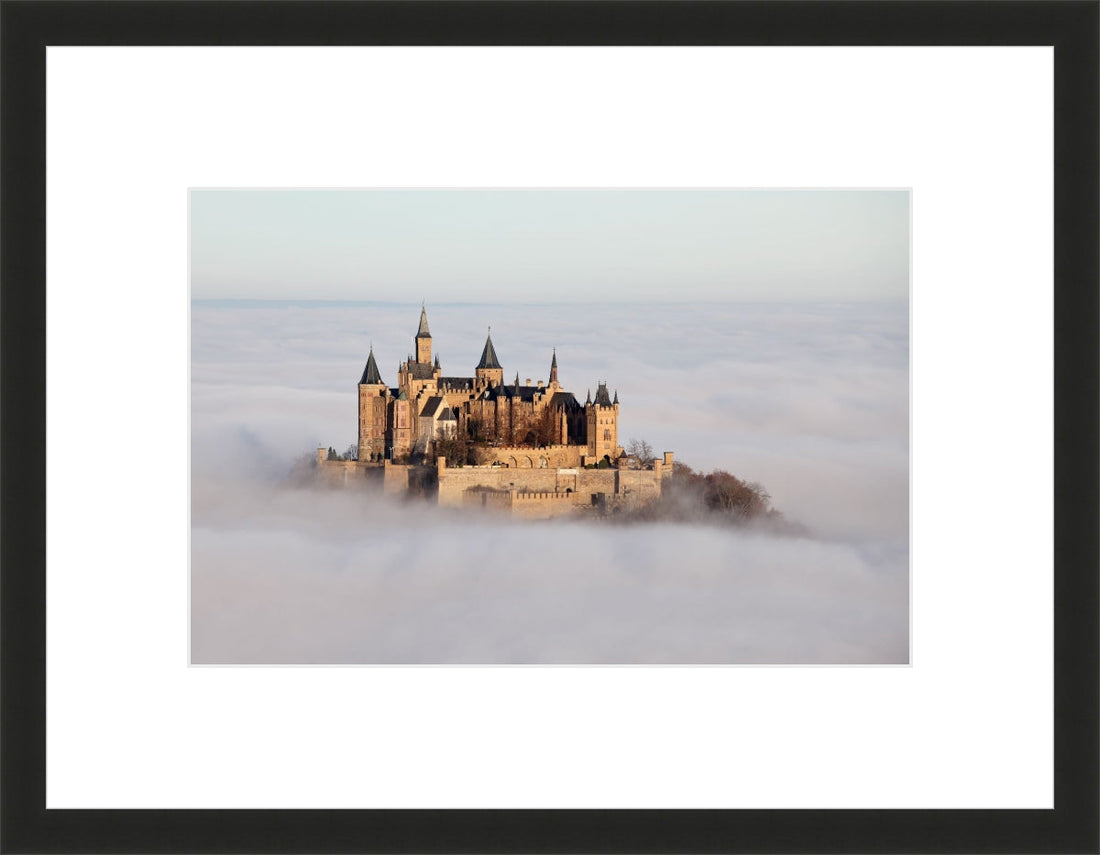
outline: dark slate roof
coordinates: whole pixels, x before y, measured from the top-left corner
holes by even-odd
[[[373,352],[371,347],[365,369],[359,382],[361,384],[383,384]]]
[[[453,409],[449,407],[445,407],[443,411],[439,416],[439,421],[457,421],[455,414]]]
[[[502,367],[499,362],[495,349],[491,340],[491,336],[487,336],[487,338],[480,361],[475,368],[488,369],[501,369]]]
[[[572,392],[557,392],[550,398],[549,405],[552,407],[561,407],[568,411],[578,410],[582,408],[580,403],[576,399]]]
[[[474,384],[474,378],[468,377],[442,377],[438,380],[440,388],[448,388],[456,390],[467,389],[473,390]]]
[[[556,349],[555,347],[552,357],[551,368],[558,368],[556,357]]]
[[[431,379],[434,375],[434,369],[429,363],[421,363],[413,361],[408,363],[408,370],[411,378],[419,380]]]
[[[525,401],[532,401],[537,394],[545,393],[545,389],[541,389],[536,386],[517,386],[511,383],[496,386],[486,391],[483,397],[488,400],[495,400],[502,398],[518,399]]]
[[[425,308],[422,306],[418,332],[415,338],[432,338],[428,326]]]
[[[441,409],[449,409],[446,405],[445,398],[439,395],[429,397],[421,413],[421,417],[436,418]]]
[[[594,403],[603,406],[612,406],[612,402],[607,389],[606,383],[600,383],[599,385]]]

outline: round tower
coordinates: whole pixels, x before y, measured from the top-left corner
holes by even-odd
[[[382,379],[371,347],[366,366],[358,385],[358,460],[363,461],[374,461],[383,459],[385,449],[386,415],[389,391]]]

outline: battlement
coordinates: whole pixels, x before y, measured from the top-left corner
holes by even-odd
[[[514,500],[518,501],[543,500],[547,500],[566,501],[573,502],[577,494],[562,492],[524,492],[518,491],[513,493]]]
[[[489,452],[520,452],[525,454],[529,454],[533,452],[549,452],[584,448],[584,446],[576,444],[554,444],[541,446],[508,445],[490,446]]]
[[[489,464],[495,463],[511,469],[548,469],[579,466],[585,450],[585,446],[577,445],[559,444],[541,447],[511,446],[491,446],[482,451]]]

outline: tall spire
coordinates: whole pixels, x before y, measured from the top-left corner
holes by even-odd
[[[432,362],[431,352],[432,348],[432,337],[429,330],[426,314],[426,310],[424,304],[422,303],[418,332],[414,339],[416,351],[416,362],[428,365]]]
[[[556,357],[556,348],[554,348],[550,370],[549,383],[554,384],[558,382],[558,367]]]
[[[590,404],[592,403],[591,392],[590,388],[589,387],[586,400],[586,404]]]
[[[366,366],[360,381],[360,385],[367,384],[383,384],[373,351],[373,346],[371,346]]]
[[[426,309],[424,304],[422,301],[422,309],[419,324],[418,332],[415,338],[431,338],[426,315]]]
[[[618,403],[619,405],[619,401],[617,393],[617,389],[616,388],[614,395],[613,404],[617,405]]]
[[[482,369],[502,369],[500,364],[491,339],[491,334],[489,334],[486,341],[480,361],[476,367]]]

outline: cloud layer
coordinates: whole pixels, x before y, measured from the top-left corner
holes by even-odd
[[[859,663],[908,661],[908,312],[903,304],[714,304],[681,306],[428,306],[434,341],[446,374],[471,374],[489,324],[508,377],[545,378],[551,347],[557,347],[561,381],[583,401],[586,388],[606,378],[622,399],[620,442],[637,436],[699,469],[723,468],[767,487],[777,508],[812,531],[801,539],[693,526],[613,528],[576,523],[524,523],[456,516],[422,505],[394,504],[358,494],[293,490],[281,484],[295,458],[319,445],[342,449],[355,440],[355,385],[372,342],[385,380],[396,385],[396,364],[408,354],[419,311],[414,305],[195,304],[192,310],[192,660],[197,663]]]

